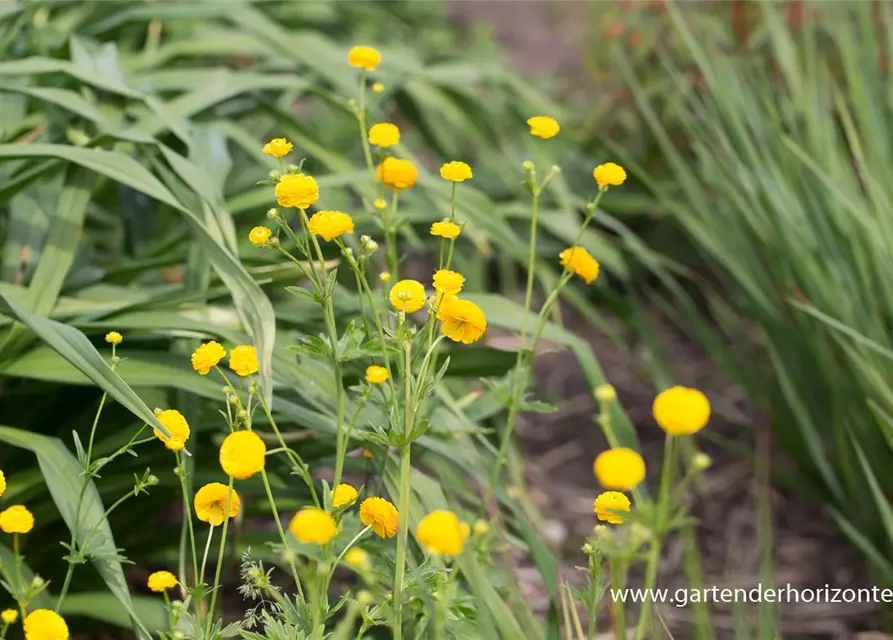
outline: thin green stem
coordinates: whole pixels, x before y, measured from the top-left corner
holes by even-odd
[[[184,517],[187,525],[192,562],[192,567],[193,581],[197,578],[198,565],[197,560],[197,553],[193,520],[192,515],[192,503],[187,484],[187,475],[185,462],[179,451],[174,452],[177,464],[177,474],[179,478],[184,507]],[[188,584],[185,569],[185,558],[180,557],[180,583],[184,587]]]
[[[283,545],[283,551],[287,559],[298,593],[302,600],[304,599],[303,590],[296,566],[292,555],[288,553],[289,546],[275,502],[265,469],[264,468],[261,472],[266,493],[281,541]]]
[[[352,540],[350,540],[332,564],[326,581],[324,592],[328,591],[329,586],[333,577],[335,571],[340,564],[346,553],[355,544],[371,529],[372,525],[368,525],[357,533]]]
[[[204,584],[204,577],[209,550],[215,527],[212,523],[209,527],[209,531],[204,550],[199,573],[197,577],[196,585]]]
[[[16,584],[22,585],[21,568],[22,561],[20,553],[20,534],[16,533],[13,536],[13,547],[15,568],[14,568],[16,580]],[[20,601],[20,607],[23,620],[25,616],[25,605],[24,601]]]
[[[397,219],[399,192],[395,190],[393,194],[390,213],[385,221],[384,229],[386,249],[386,262],[392,278],[396,281],[399,281],[399,268],[397,238]]]
[[[400,448],[400,459],[399,526],[396,553],[396,561],[393,594],[393,609],[394,613],[393,628],[394,640],[401,640],[402,634],[402,619],[403,587],[408,541],[409,519],[411,488],[410,482],[411,476],[411,445],[409,438],[413,428],[411,356],[412,342],[407,339],[404,349],[405,356],[404,365],[404,426],[403,443]]]
[[[221,538],[219,548],[217,562],[213,587],[211,593],[211,600],[208,612],[208,624],[207,629],[209,633],[213,623],[216,600],[220,582],[220,578],[223,565],[223,558],[226,546],[228,523],[230,519],[230,512],[232,504],[233,490],[233,479],[230,475],[228,486],[227,502],[225,511]]]
[[[646,575],[644,588],[647,592],[654,588],[658,571],[663,537],[666,525],[669,519],[672,506],[668,503],[676,459],[676,439],[667,433],[665,441],[663,465],[661,471],[661,480],[656,511],[658,522],[651,539],[646,568]],[[643,603],[638,623],[636,627],[635,640],[643,640],[649,624],[652,604],[647,598]]]
[[[368,138],[366,106],[365,107],[367,71],[363,70],[360,75],[360,87],[358,103],[358,108],[355,115],[359,126],[362,145],[366,164],[369,171],[372,184],[375,184],[375,170]]]

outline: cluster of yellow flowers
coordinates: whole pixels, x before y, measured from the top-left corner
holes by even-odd
[[[45,609],[36,609],[25,615],[23,622],[23,629],[27,640],[69,640],[69,631],[67,625],[63,618],[53,611]],[[0,512],[0,531],[15,536],[27,534],[34,528],[35,521],[32,513],[23,505],[13,505]],[[18,621],[19,612],[13,609],[7,609],[0,612],[0,619],[2,623],[0,636],[4,637],[8,627]],[[5,474],[0,470],[0,497],[6,492],[7,484]],[[12,583],[0,564],[4,579]],[[25,602],[20,602],[21,609],[25,612]],[[13,547],[18,548],[17,542]]]
[[[615,447],[599,454],[594,462],[594,473],[601,485],[608,490],[597,497],[594,503],[594,511],[598,519],[613,524],[624,523],[624,513],[631,511],[631,501],[622,491],[632,491],[645,479],[646,471],[645,463],[640,453],[625,447]],[[669,436],[682,436],[694,434],[708,424],[710,416],[710,402],[700,390],[680,386],[675,386],[658,394],[653,403],[652,412],[656,422]],[[601,395],[600,400],[612,401],[615,396],[612,388],[610,394]],[[708,465],[703,457],[694,464],[703,468]]]

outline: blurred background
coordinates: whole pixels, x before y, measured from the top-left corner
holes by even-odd
[[[458,249],[469,292],[489,297],[489,348],[510,347],[523,287],[530,209],[520,164],[531,155],[524,122],[530,115],[551,114],[562,124],[546,158],[563,169],[541,206],[539,292],[558,279],[555,255],[572,241],[587,198],[593,194],[592,166],[611,160],[626,166],[631,179],[607,198],[582,242],[604,270],[597,287],[568,287],[537,367],[540,393],[558,412],[523,415],[511,468],[517,486],[526,486],[539,512],[537,534],[556,555],[561,575],[574,584],[580,543],[592,531],[593,458],[606,444],[594,419],[593,386],[607,380],[616,387],[642,451],[656,469],[663,438],[650,413],[654,392],[676,382],[705,390],[715,414],[700,443],[714,465],[691,498],[701,526],[698,540],[674,540],[660,571],[662,587],[690,584],[682,547],[699,545],[704,584],[748,588],[761,581],[804,588],[860,588],[893,585],[893,416],[893,149],[890,70],[893,6],[886,2],[729,2],[456,0],[418,2],[38,1],[0,5],[0,291],[87,333],[98,345],[107,329],[128,331],[128,356],[121,373],[154,407],[177,403],[211,419],[203,400],[220,392],[189,375],[178,339],[211,323],[237,335],[240,316],[228,301],[237,284],[211,269],[210,242],[240,253],[249,274],[273,300],[281,334],[312,331],[321,319],[313,303],[280,292],[296,273],[247,248],[247,230],[264,219],[271,193],[254,184],[275,166],[259,143],[277,135],[293,140],[334,207],[350,207],[352,187],[364,174],[355,121],[338,97],[354,91],[355,76],[343,61],[350,46],[364,42],[380,48],[387,62],[373,76],[385,86],[371,117],[398,123],[403,134],[399,152],[427,169],[402,206],[414,223],[403,228],[402,247],[418,270],[428,269],[425,227],[447,211],[449,193],[431,173],[448,158],[467,161],[475,173],[459,202],[469,227]],[[26,339],[0,341],[0,424],[67,440],[73,430],[88,430],[99,393],[49,348]],[[784,638],[878,638],[887,613],[878,603],[786,604],[775,610]],[[116,512],[112,527],[129,556],[162,562],[175,556],[179,533],[162,492]],[[52,580],[61,569],[51,562],[66,531],[34,464],[2,445],[0,466],[18,476],[13,495],[34,505],[37,519],[58,526],[29,544],[35,570]],[[715,605],[711,623],[718,637],[747,637],[754,622],[747,606]],[[521,592],[544,615],[551,599],[537,563],[520,558]],[[97,592],[68,606],[83,606],[85,637],[105,638],[89,619],[117,624],[113,609],[95,606],[102,580],[94,575]],[[668,609],[664,616],[678,638],[702,637],[690,609]],[[514,358],[470,358],[461,376],[504,374]],[[142,168],[91,165],[90,148],[97,146],[127,154]],[[315,398],[296,390],[291,420],[313,432]],[[132,468],[104,478],[100,490],[113,499],[148,462],[142,457]],[[153,196],[160,184],[202,215],[190,219]],[[296,387],[313,376],[280,362],[277,369]],[[303,454],[310,461],[332,453],[309,434]],[[471,414],[484,425],[500,413],[481,401]],[[109,428],[99,448],[112,452],[126,437]],[[114,405],[103,421],[131,424],[133,417]],[[133,585],[143,584],[148,570],[136,565],[126,570]],[[162,514],[146,528],[145,513]]]

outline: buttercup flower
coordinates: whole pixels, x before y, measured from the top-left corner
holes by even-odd
[[[560,127],[556,120],[547,116],[533,116],[526,121],[530,128],[530,134],[543,139],[548,139],[553,137],[558,134]]]
[[[159,571],[151,574],[148,579],[147,584],[148,588],[154,592],[162,592],[176,587],[178,583],[176,577],[171,573],[167,571]]]
[[[260,437],[252,431],[243,430],[230,433],[224,440],[220,447],[219,454],[219,461],[224,472],[235,479],[244,480],[249,478],[263,470],[265,465],[266,445]]]
[[[18,612],[14,609],[3,610],[0,614],[0,620],[5,624],[9,625],[13,624],[17,621],[18,617]]]
[[[226,355],[226,352],[222,345],[215,341],[211,341],[200,345],[191,356],[191,362],[193,369],[203,375],[207,375],[211,368],[215,367]]]
[[[190,435],[190,428],[185,418],[179,411],[168,409],[157,414],[157,418],[170,434],[170,436],[166,436],[158,429],[154,429],[155,436],[161,440],[169,450],[175,451],[179,451],[183,449]]]
[[[361,522],[366,526],[371,526],[374,533],[380,537],[385,538],[393,537],[397,532],[399,520],[399,514],[396,508],[388,501],[379,497],[371,497],[364,500],[360,505],[359,514]]]
[[[382,93],[384,91],[385,87],[383,83],[379,82],[374,82],[371,86],[373,93],[378,94]]]
[[[432,223],[430,232],[432,236],[442,237],[448,239],[455,239],[461,232],[461,227],[454,223],[446,220]]]
[[[594,461],[594,473],[601,484],[607,489],[624,491],[631,490],[645,479],[645,464],[641,455],[634,450],[624,447],[618,447],[601,452]]]
[[[377,365],[372,365],[367,368],[365,377],[366,381],[372,384],[381,384],[387,381],[389,377],[388,370],[384,367]]]
[[[484,520],[480,519],[476,520],[473,526],[473,530],[474,534],[480,536],[484,535],[488,532],[490,527],[488,522]]]
[[[233,348],[230,354],[230,359],[229,364],[230,368],[240,376],[244,377],[258,372],[258,361],[255,347],[248,345],[241,345]]]
[[[615,491],[608,491],[599,495],[594,502],[594,511],[599,520],[606,521],[613,524],[620,524],[624,522],[624,518],[621,513],[630,511],[631,505],[630,500],[622,493]]]
[[[363,548],[354,547],[347,551],[344,557],[346,563],[353,567],[358,568],[366,566],[368,562],[368,558],[369,554]]]
[[[487,327],[486,317],[481,309],[472,302],[453,297],[445,297],[438,310],[437,317],[442,323],[441,331],[451,340],[468,344],[475,342],[481,338],[485,332]]]
[[[7,484],[6,480],[5,475],[1,470],[0,473],[0,496],[2,496],[5,492],[7,488]]]
[[[27,615],[23,622],[23,627],[26,640],[68,640],[69,636],[69,631],[64,619],[52,610],[44,609],[36,609]]]
[[[460,521],[460,531],[464,540],[471,536],[471,528],[467,521]]]
[[[228,517],[232,518],[237,516],[240,510],[240,499],[238,493],[233,489],[230,495],[228,486],[214,481],[205,485],[198,490],[194,498],[194,507],[197,519],[215,526],[221,525],[227,516],[226,508],[229,499],[230,505]]]
[[[590,284],[598,278],[600,268],[598,263],[583,247],[574,247],[563,250],[559,255],[562,264],[570,272],[578,276],[584,280],[586,284]]]
[[[385,271],[379,274],[379,280],[383,283],[388,283],[391,279],[391,275],[389,272]]]
[[[290,522],[289,528],[292,533],[300,542],[321,545],[325,544],[334,538],[337,532],[337,526],[335,520],[328,512],[311,506],[303,508],[297,512]]]
[[[112,332],[107,333],[104,340],[108,343],[117,345],[123,341],[123,337],[119,332],[115,331],[110,331]]]
[[[655,419],[664,431],[672,435],[686,435],[695,433],[704,427],[709,420],[711,412],[709,401],[700,390],[680,386],[676,386],[662,392],[655,398],[652,411]]]
[[[417,281],[409,279],[405,279],[398,282],[392,287],[389,296],[390,303],[397,309],[409,313],[414,313],[423,307],[425,303],[425,290],[423,285]]]
[[[332,506],[334,508],[338,508],[351,505],[356,501],[358,494],[357,490],[349,484],[341,483],[331,490]]]
[[[373,70],[381,63],[381,55],[379,51],[369,46],[355,46],[348,52],[348,62],[351,66],[365,69],[369,71]]]
[[[364,448],[363,451],[363,456],[367,458],[367,459],[371,459],[372,458],[372,454],[370,450],[368,448]]]
[[[354,230],[354,221],[349,215],[339,211],[322,210],[315,213],[309,220],[309,228],[310,232],[316,235],[322,236],[324,240],[328,242],[340,236],[345,233],[352,233]]]
[[[418,176],[418,172],[416,168],[410,161],[391,157],[387,157],[377,166],[377,178],[388,187],[397,190],[401,190],[411,188],[414,184]]]
[[[280,158],[288,154],[293,149],[293,145],[286,138],[275,138],[263,146],[263,153],[269,155]]]
[[[275,188],[275,194],[279,205],[283,207],[293,207],[301,209],[305,209],[318,200],[319,196],[319,186],[314,178],[299,173],[282,175]]]
[[[467,163],[459,161],[452,161],[443,165],[440,170],[440,174],[443,179],[455,182],[461,182],[472,178],[472,172],[470,167]]]
[[[34,525],[34,518],[30,511],[22,505],[14,505],[0,512],[0,528],[4,533],[13,534],[25,534],[31,531]]]
[[[436,291],[442,294],[457,295],[461,290],[465,281],[465,277],[461,274],[457,272],[445,269],[442,269],[435,272],[433,279],[433,285]]]
[[[372,144],[382,148],[386,148],[398,144],[400,139],[400,132],[398,127],[391,123],[384,122],[375,124],[371,127],[368,133],[368,141]]]
[[[416,535],[419,542],[430,554],[458,556],[464,548],[464,538],[460,522],[456,514],[450,511],[442,510],[436,510],[425,516],[419,524]]]
[[[373,206],[375,209],[380,211],[386,209],[388,205],[387,201],[381,198],[378,198],[373,201]]]
[[[257,226],[252,228],[249,234],[249,239],[252,244],[258,246],[266,244],[269,240],[272,232],[269,228],[261,226]]]
[[[615,186],[621,186],[627,177],[626,171],[619,165],[613,162],[609,162],[596,166],[593,172],[593,176],[595,180],[600,187]]]

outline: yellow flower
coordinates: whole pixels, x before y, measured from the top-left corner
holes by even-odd
[[[709,420],[711,411],[709,402],[705,395],[699,390],[680,386],[675,386],[660,393],[654,400],[652,411],[655,419],[664,431],[672,435],[686,435],[695,433],[704,427]]]
[[[229,499],[230,508],[228,517],[232,518],[238,515],[241,503],[238,493],[233,489],[230,495],[229,486],[220,483],[215,482],[204,485],[196,493],[194,499],[194,507],[197,519],[215,526],[221,525],[227,516],[226,508]]]
[[[23,627],[26,640],[68,640],[69,636],[69,631],[64,619],[52,610],[44,609],[36,609],[27,615],[23,622]]]
[[[322,210],[315,213],[309,220],[309,228],[310,232],[316,235],[322,236],[324,240],[328,242],[340,236],[345,233],[352,233],[354,230],[354,221],[349,215],[339,211]]]
[[[400,140],[400,132],[398,127],[391,123],[375,123],[370,129],[368,133],[368,141],[372,144],[382,148],[386,148],[398,144]]]
[[[610,403],[616,401],[616,389],[610,384],[605,383],[595,386],[594,393],[597,400],[602,403]]]
[[[13,505],[0,513],[0,530],[9,534],[25,534],[31,531],[34,525],[34,518],[30,511],[22,505]]]
[[[359,514],[362,524],[366,526],[372,526],[374,533],[380,537],[385,538],[393,537],[397,532],[399,520],[399,514],[396,508],[388,501],[379,497],[371,497],[364,500],[360,505]]]
[[[543,139],[548,139],[553,137],[558,134],[560,127],[556,120],[547,116],[533,116],[526,121],[530,128],[530,134]]]
[[[116,331],[112,331],[107,333],[104,340],[108,343],[116,345],[122,343],[123,339],[122,335]]]
[[[2,496],[5,492],[7,488],[7,484],[5,476],[1,469],[0,471],[0,496]]]
[[[344,557],[346,563],[353,567],[358,568],[367,566],[369,554],[364,549],[355,547],[347,551]]]
[[[379,51],[369,46],[355,46],[348,52],[348,62],[351,66],[365,69],[369,71],[373,70],[381,63],[381,55]]]
[[[599,274],[599,264],[583,247],[574,247],[563,250],[559,255],[562,264],[569,272],[581,277],[588,285],[596,280]]]
[[[446,297],[438,310],[437,317],[442,323],[441,331],[451,340],[468,344],[475,342],[481,338],[485,332],[487,327],[486,317],[481,309],[472,302],[453,297]]]
[[[488,522],[484,520],[480,519],[476,520],[473,526],[473,531],[475,535],[481,536],[486,534],[489,530],[490,526]]]
[[[222,345],[215,341],[211,341],[200,345],[191,356],[191,361],[193,369],[203,375],[207,375],[211,368],[215,367],[226,355],[226,352]]]
[[[368,448],[364,448],[363,451],[363,456],[367,458],[367,459],[371,459],[372,458],[372,454],[370,450]]]
[[[389,296],[390,303],[397,309],[409,313],[414,313],[423,307],[426,299],[424,286],[416,280],[406,279],[398,282],[392,287]]]
[[[337,526],[335,520],[328,512],[316,507],[304,507],[295,514],[290,523],[289,528],[293,535],[301,542],[322,545],[327,543],[334,538],[337,532]]]
[[[169,409],[160,412],[156,417],[171,435],[166,437],[159,429],[154,429],[154,433],[165,445],[169,450],[176,451],[182,450],[191,433],[190,428],[185,418],[179,411]]]
[[[367,368],[365,377],[366,381],[372,384],[381,384],[387,381],[389,377],[388,370],[384,367],[377,365],[372,365]]]
[[[374,199],[373,205],[375,209],[380,211],[386,209],[388,205],[387,201],[381,198]]]
[[[148,588],[154,592],[162,592],[176,587],[178,583],[176,577],[171,573],[167,571],[159,571],[151,574],[148,579],[147,584]]]
[[[440,174],[443,179],[455,182],[461,182],[472,178],[472,172],[470,166],[464,162],[458,161],[452,161],[443,165],[440,170]]]
[[[443,294],[456,295],[461,291],[465,281],[465,277],[457,272],[445,269],[442,269],[435,272],[433,279],[433,286],[437,292]]]
[[[265,244],[269,241],[272,232],[269,228],[261,226],[257,226],[252,228],[249,234],[249,239],[252,244],[260,246]]]
[[[415,166],[411,162],[407,160],[389,157],[384,159],[377,169],[377,178],[388,187],[397,190],[401,190],[411,188],[414,184],[418,176],[418,172]]]
[[[233,348],[230,354],[230,359],[229,364],[230,368],[240,376],[244,377],[258,372],[258,362],[255,347],[248,345],[241,345]]]
[[[624,447],[618,447],[601,452],[595,460],[593,466],[595,475],[601,484],[607,489],[624,491],[631,490],[645,479],[645,464],[641,455],[634,450]]]
[[[460,521],[460,529],[463,539],[467,539],[471,534],[471,528],[469,524],[465,521]]]
[[[609,162],[596,166],[593,172],[593,176],[595,180],[600,187],[615,186],[621,186],[627,177],[626,171],[619,165],[613,162]]]
[[[376,94],[380,94],[384,91],[385,87],[383,83],[379,82],[374,82],[371,87],[372,91]]]
[[[0,614],[0,620],[5,624],[9,625],[13,624],[17,621],[18,617],[18,612],[13,609],[3,610]]]
[[[275,194],[279,205],[283,207],[293,207],[301,209],[305,209],[318,200],[319,196],[319,186],[314,178],[299,173],[282,175],[275,188]]]
[[[430,553],[440,555],[459,555],[464,547],[464,538],[459,520],[456,514],[450,511],[442,510],[436,510],[426,515],[419,524],[416,535],[420,545]]]
[[[332,506],[334,508],[339,508],[345,506],[349,506],[356,501],[358,494],[357,490],[352,486],[345,483],[341,483],[331,490]]]
[[[631,504],[629,498],[622,493],[615,491],[608,491],[599,495],[594,502],[594,511],[599,519],[614,524],[620,524],[624,522],[624,518],[620,513],[630,511]]]
[[[219,461],[224,472],[229,476],[239,480],[244,480],[249,478],[263,470],[265,465],[266,445],[260,437],[252,431],[243,430],[231,433],[225,438],[219,449]]]
[[[387,283],[391,280],[391,276],[390,272],[384,271],[386,272],[381,272],[379,275],[379,280],[383,283]]]
[[[274,138],[263,146],[263,153],[269,155],[280,158],[288,154],[293,149],[293,145],[286,138]]]
[[[453,239],[460,235],[461,231],[461,227],[454,223],[446,220],[432,223],[430,233],[431,235],[441,237],[448,239]]]

